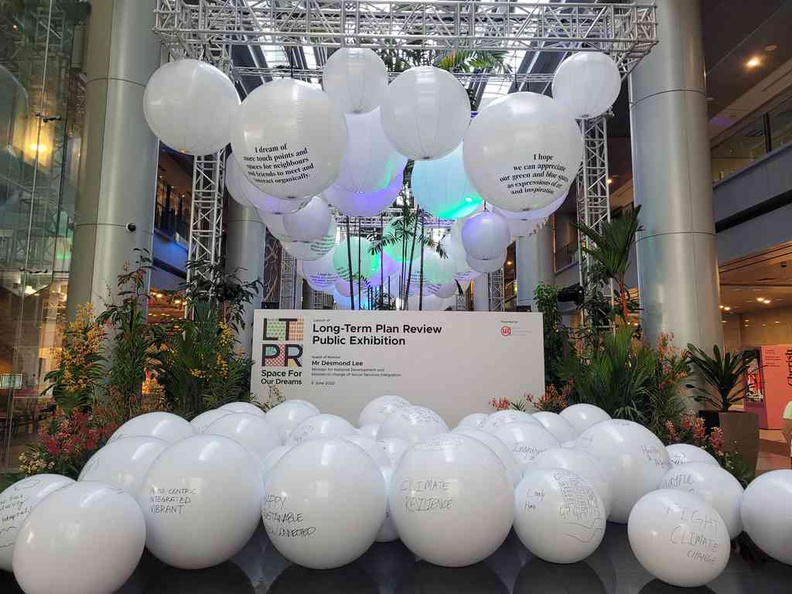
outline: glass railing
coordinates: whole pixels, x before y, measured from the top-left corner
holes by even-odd
[[[712,148],[711,154],[713,182],[718,182],[746,167],[763,156],[789,143],[792,139],[792,97],[789,97],[768,111],[754,118],[750,121],[740,126],[736,132],[725,140]]]

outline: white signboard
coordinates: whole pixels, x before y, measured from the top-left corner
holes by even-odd
[[[451,426],[471,412],[492,412],[488,401],[493,398],[519,399],[531,394],[538,399],[544,392],[542,317],[537,313],[488,312],[364,311],[317,310],[256,310],[254,323],[252,391],[256,400],[268,402],[277,390],[285,399],[298,398],[312,402],[324,412],[340,415],[356,424],[361,409],[373,398],[387,394],[399,395],[418,405],[434,409]]]

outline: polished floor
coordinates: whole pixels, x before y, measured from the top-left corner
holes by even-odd
[[[473,566],[455,569],[442,568],[418,560],[400,543],[375,544],[367,554],[353,564],[331,571],[312,571],[289,563],[274,549],[261,528],[235,559],[216,567],[200,571],[183,571],[168,567],[146,554],[134,575],[117,594],[455,594],[561,594],[565,593],[610,594],[712,593],[717,594],[786,594],[792,591],[792,567],[768,560],[753,566],[734,553],[724,573],[707,587],[692,589],[675,588],[653,578],[640,565],[630,550],[625,526],[609,524],[605,539],[596,553],[583,562],[571,565],[557,565],[544,562],[532,556],[512,533],[502,547],[488,559]],[[11,575],[0,572],[0,593],[15,594],[21,592]]]

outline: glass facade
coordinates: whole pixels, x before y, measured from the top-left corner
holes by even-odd
[[[792,140],[792,97],[788,97],[771,109],[752,119],[747,123],[739,127],[735,133],[714,147],[711,152],[713,182],[718,182],[742,169],[768,153],[784,146]]]
[[[65,306],[78,171],[85,80],[81,67],[82,43],[88,4],[72,0],[29,0],[25,2],[1,2],[0,13],[0,444],[0,467],[14,457],[13,453],[33,434],[41,413],[39,398],[43,377],[50,369],[58,343],[56,324]]]

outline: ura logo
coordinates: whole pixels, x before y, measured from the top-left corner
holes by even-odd
[[[501,330],[500,331],[502,335],[502,336],[507,337],[511,335],[512,331],[511,327],[507,326],[502,326]]]

